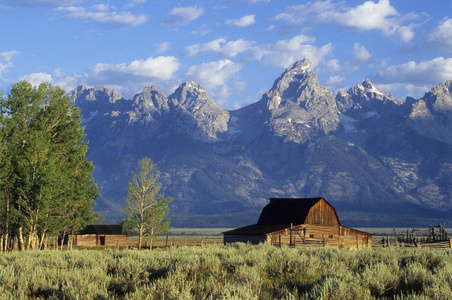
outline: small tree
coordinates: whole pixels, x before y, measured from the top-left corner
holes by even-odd
[[[143,237],[148,236],[152,237],[158,234],[163,234],[167,232],[169,228],[170,221],[165,219],[168,212],[168,204],[172,201],[172,197],[165,197],[159,194],[161,186],[157,181],[159,175],[155,166],[150,158],[144,158],[139,163],[139,173],[132,172],[132,178],[127,187],[128,195],[125,201],[124,211],[127,217],[123,224],[125,231],[131,234],[138,234],[138,249],[141,249],[142,241]]]

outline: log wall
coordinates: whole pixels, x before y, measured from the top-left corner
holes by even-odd
[[[122,246],[127,245],[127,239],[126,235],[103,235],[89,234],[86,234],[82,235],[76,235],[75,242],[74,244],[77,246],[83,246],[90,247],[95,246]],[[105,243],[102,245],[102,239]]]

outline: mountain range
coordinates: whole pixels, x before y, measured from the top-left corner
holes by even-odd
[[[297,61],[285,70],[258,102],[230,112],[217,105],[202,86],[192,81],[184,82],[169,97],[154,87],[146,87],[131,99],[125,99],[117,92],[101,87],[79,86],[68,94],[81,111],[82,121],[89,144],[88,157],[95,165],[94,177],[100,189],[95,209],[105,215],[107,223],[122,219],[121,210],[126,192],[125,187],[141,158],[150,156],[159,168],[163,194],[175,197],[169,208],[173,227],[235,227],[255,223],[262,208],[271,197],[324,197],[335,207],[342,222],[351,226],[383,227],[388,226],[423,226],[451,220],[452,204],[452,81],[443,82],[434,87],[420,99],[408,98],[402,101],[380,91],[377,86],[367,79],[346,91],[333,92],[320,84],[309,60]]]

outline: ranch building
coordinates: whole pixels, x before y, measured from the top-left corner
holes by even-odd
[[[76,246],[125,246],[127,243],[127,235],[123,234],[121,225],[88,225],[86,228],[74,236],[73,244]]]
[[[365,232],[342,226],[337,215],[335,208],[323,198],[271,198],[269,203],[263,209],[258,220],[257,224],[243,227],[224,232],[224,243],[242,242],[254,244],[262,243],[266,243],[274,245],[287,245],[295,247],[324,246],[344,246],[349,248],[358,249],[372,246],[372,234]]]

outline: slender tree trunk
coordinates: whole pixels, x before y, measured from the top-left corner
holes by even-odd
[[[9,228],[10,208],[10,204],[8,192],[5,192],[6,196],[6,209],[5,228],[4,241],[4,245],[2,242],[2,249],[3,251],[7,251],[8,247],[9,237]]]
[[[2,234],[0,238],[0,243],[1,251],[7,251],[5,250],[4,241],[4,235]]]
[[[25,247],[23,236],[23,228],[21,227],[19,227],[19,249],[20,251],[24,250],[24,245]]]
[[[41,235],[39,242],[39,246],[38,249],[43,249],[44,247],[44,243],[46,236],[46,235],[44,231]]]
[[[141,224],[139,229],[138,244],[138,249],[141,250],[142,239],[143,235],[143,227]]]

